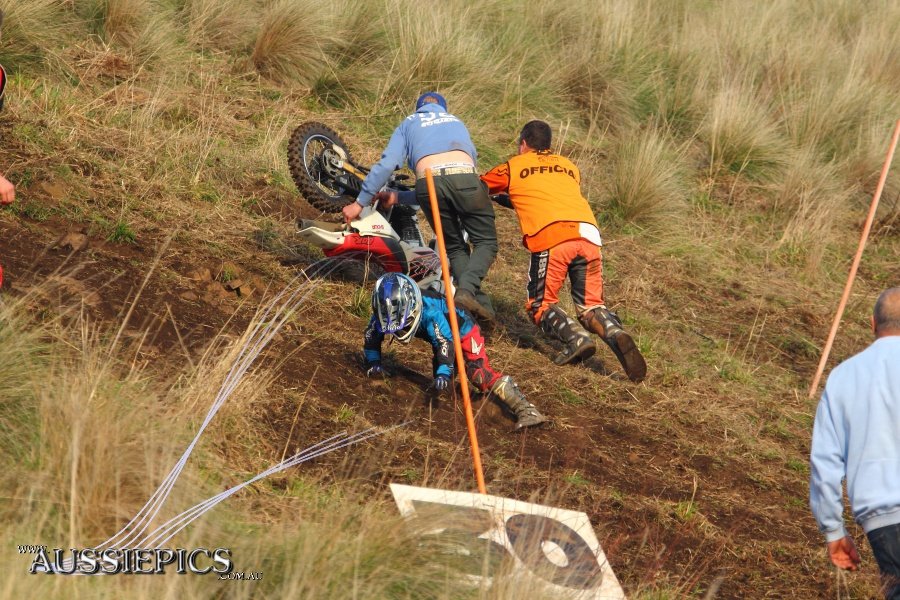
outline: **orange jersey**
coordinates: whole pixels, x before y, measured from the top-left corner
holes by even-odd
[[[487,185],[491,194],[507,193],[518,217],[525,247],[534,252],[545,250],[567,240],[583,237],[583,222],[597,229],[597,221],[587,201],[580,192],[580,172],[574,164],[566,158],[546,151],[540,152],[531,151],[513,157],[484,174],[481,178]]]

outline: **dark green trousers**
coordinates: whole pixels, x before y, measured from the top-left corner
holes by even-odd
[[[493,311],[489,297],[481,291],[481,284],[496,256],[498,248],[494,209],[485,186],[477,174],[453,174],[434,177],[435,188],[445,244],[452,275],[458,287],[472,292],[483,306]],[[422,178],[416,182],[416,198],[433,230],[435,217],[431,213],[426,180]],[[463,229],[468,233],[471,249],[463,237]]]

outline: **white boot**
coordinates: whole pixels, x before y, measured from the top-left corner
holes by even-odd
[[[534,405],[529,402],[513,380],[509,375],[505,375],[496,381],[490,391],[509,408],[517,416],[516,430],[539,425],[549,420],[541,414]]]

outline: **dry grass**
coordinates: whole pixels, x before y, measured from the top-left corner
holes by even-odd
[[[821,240],[832,239],[832,229],[836,223],[845,222],[854,189],[841,186],[841,180],[837,165],[819,163],[810,149],[806,148],[793,157],[785,173],[783,185],[777,194],[776,201],[783,207],[792,213],[784,229],[779,245],[786,245],[795,249],[807,252],[807,261],[810,266],[819,266],[825,248]]]
[[[505,48],[495,46],[479,32],[476,25],[480,9],[465,2],[456,1],[436,6],[434,10],[422,11],[418,5],[402,0],[388,0],[380,24],[388,34],[389,47],[384,57],[380,57],[382,76],[376,84],[378,93],[374,109],[401,107],[403,112],[423,90],[438,89],[448,98],[450,112],[463,115],[483,107],[491,92],[507,71]]]
[[[604,203],[603,212],[626,223],[648,226],[665,224],[673,225],[680,221],[686,204],[685,200],[687,189],[680,168],[681,161],[675,151],[669,147],[665,133],[652,127],[621,137],[612,152],[611,161],[614,167],[609,180],[608,200]]]
[[[637,97],[645,80],[650,74],[647,54],[652,47],[648,43],[649,27],[642,17],[646,16],[636,3],[622,3],[604,2],[602,8],[583,4],[570,5],[559,11],[543,9],[533,17],[532,28],[545,27],[547,32],[543,39],[546,55],[553,57],[548,75],[558,83],[564,97],[580,110],[589,123],[600,121],[604,127],[619,131],[633,128],[639,116],[636,111]]]
[[[158,60],[162,58],[176,59],[181,50],[175,39],[174,29],[168,10],[153,0],[84,0],[73,5],[75,16],[80,17],[92,33],[97,35],[108,44],[124,49],[138,61]]]
[[[324,105],[351,107],[362,114],[372,110],[365,98],[380,86],[383,67],[381,63],[387,53],[390,31],[376,25],[384,15],[377,4],[363,0],[343,0],[333,6],[336,14],[341,15],[332,22],[334,40],[326,68],[320,71],[311,91]]]
[[[98,5],[97,9],[100,13],[104,33],[109,40],[122,43],[127,46],[134,44],[138,39],[143,31],[149,18],[152,6],[149,0],[102,0]]]
[[[29,374],[40,368],[46,359],[46,350],[42,344],[42,329],[34,327],[25,316],[24,307],[29,299],[16,302],[0,302],[0,357],[6,367],[0,371],[0,451],[7,464],[30,461],[31,457],[31,444],[35,434],[36,416],[33,412],[35,390],[32,385]],[[15,480],[10,474],[4,473],[1,480],[5,488]]]
[[[758,179],[767,179],[777,176],[776,171],[784,161],[786,146],[777,128],[768,115],[764,105],[754,99],[752,87],[745,82],[732,81],[715,90],[711,90],[711,99],[706,119],[701,128],[700,136],[705,143],[710,173],[715,174],[723,170],[730,173],[741,174]]]
[[[100,542],[130,519],[163,479],[193,435],[247,337],[216,336],[196,367],[188,359],[181,373],[162,379],[160,370],[144,368],[135,361],[145,338],[129,330],[101,333],[77,309],[68,311],[67,324],[53,318],[43,324],[24,317],[37,297],[54,295],[43,289],[16,302],[1,305],[0,356],[8,361],[1,380],[12,382],[0,391],[4,428],[0,444],[4,501],[0,506],[7,540],[43,543],[52,548],[81,548]],[[382,468],[395,450],[376,441],[358,461],[344,461],[346,472],[337,482],[304,475],[302,466],[273,487],[265,480],[205,516],[173,540],[172,547],[230,547],[237,570],[264,572],[263,581],[240,585],[253,588],[236,593],[239,598],[263,594],[274,597],[347,598],[348,590],[357,598],[522,598],[522,581],[499,573],[494,590],[474,586],[459,574],[462,565],[444,545],[426,546],[389,504],[373,499],[365,483],[354,483],[354,469]],[[247,375],[215,418],[178,481],[162,514],[167,516],[273,464],[280,448],[273,448],[258,408],[270,400],[265,369]],[[215,578],[169,576],[148,578],[112,577],[90,581],[92,598],[147,598],[176,593],[180,597],[204,597]],[[85,592],[82,578],[29,576],[30,556],[18,556],[10,543],[0,553],[0,562],[10,575],[3,587],[4,598],[29,592],[53,599]]]
[[[40,57],[46,52],[56,46],[64,25],[58,0],[31,0],[24,2],[17,0],[0,0],[0,10],[5,14],[0,39],[0,59],[8,68],[22,61],[32,61]]]
[[[201,48],[224,51],[245,49],[251,44],[253,23],[251,4],[238,0],[186,0],[184,10],[187,22],[188,40],[193,44]]]
[[[4,399],[4,412],[17,417],[5,420],[7,435],[0,443],[4,466],[4,488],[10,496],[26,500],[5,506],[3,517],[33,529],[23,539],[37,539],[48,534],[60,545],[98,542],[102,535],[112,533],[148,497],[174,459],[173,448],[184,439],[173,424],[184,418],[175,405],[166,407],[142,370],[128,367],[124,360],[133,360],[137,345],[124,352],[86,320],[78,306],[64,310],[59,317],[44,307],[37,313],[46,315],[44,322],[28,319],[26,315],[55,295],[54,281],[72,281],[64,275],[14,302],[0,305],[8,344],[4,344],[10,369],[6,372],[14,381],[3,389],[15,394],[15,414],[10,400]]]
[[[321,3],[310,0],[275,0],[266,9],[249,59],[260,73],[277,81],[310,86],[327,68],[330,48],[338,41],[333,30],[333,15],[324,10]]]

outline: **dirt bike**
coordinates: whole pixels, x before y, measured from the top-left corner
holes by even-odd
[[[325,255],[331,257],[340,256],[373,261],[386,271],[401,272],[409,275],[423,287],[440,279],[440,262],[434,250],[425,244],[418,222],[416,207],[397,205],[382,213],[375,203],[363,210],[357,219],[348,224],[316,220],[299,219],[297,233],[300,238],[322,249]],[[299,191],[313,207],[325,213],[340,213],[343,207],[356,199],[369,168],[354,161],[345,143],[335,131],[321,123],[307,122],[297,127],[290,137],[288,144],[288,161],[290,173]],[[405,173],[394,172],[386,187],[400,191],[411,189],[403,183],[408,177]]]

